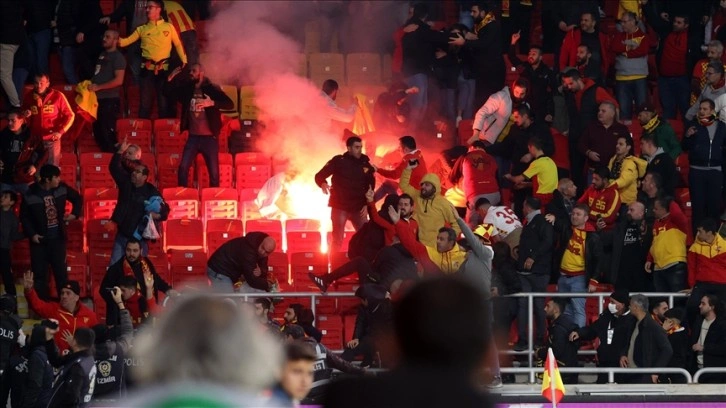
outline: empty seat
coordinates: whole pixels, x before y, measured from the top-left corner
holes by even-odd
[[[152,124],[151,120],[147,119],[133,118],[125,118],[121,119],[118,119],[116,123],[116,130],[118,135],[121,135],[127,132],[132,131],[142,131],[140,130],[151,131],[152,129]]]
[[[202,221],[197,219],[173,219],[165,221],[164,232],[164,247],[166,251],[173,249],[180,249],[184,250],[191,249],[204,249],[205,242],[204,239],[204,227]]]
[[[235,219],[238,215],[238,210],[237,191],[230,188],[205,188],[201,190],[202,217],[205,221],[212,219]]]
[[[184,249],[186,250],[180,250],[175,249],[170,251],[170,271],[171,279],[176,287],[182,287],[183,282],[197,282],[206,280],[206,267],[207,257],[205,251],[200,249],[194,250]]]
[[[268,164],[254,164],[238,163],[235,168],[235,175],[236,187],[238,190],[249,189],[260,189],[271,176],[272,171],[271,166],[268,161]]]
[[[109,224],[112,221],[104,219],[97,219],[93,220],[87,220],[86,223],[87,232],[86,234],[89,253],[102,252],[110,254],[112,250],[116,234],[114,230]]]
[[[235,219],[212,219],[207,221],[206,226],[206,234],[207,252],[210,257],[218,248],[231,239],[241,237],[243,234],[243,230],[244,226],[241,220]]]
[[[155,119],[153,122],[153,131],[156,136],[158,133],[164,131],[171,132],[175,132],[180,133],[180,120],[177,118],[166,118],[162,119]]]
[[[290,219],[285,222],[286,249],[288,253],[298,252],[319,252],[321,248],[320,221],[309,219]],[[326,257],[326,265],[327,263],[327,255]]]
[[[142,151],[150,151],[152,146],[152,136],[151,130],[131,130],[123,132],[118,132],[118,140],[122,142],[122,141],[126,140],[130,144],[135,144],[141,147]]]
[[[328,258],[326,254],[323,254],[317,251],[311,252],[290,252],[290,265],[291,275],[295,289],[301,291],[316,291],[318,290],[314,283],[308,278],[308,273],[312,273],[316,275],[328,274]]]
[[[84,204],[84,215],[87,220],[99,220],[110,219],[117,203],[118,194],[118,190],[114,188],[88,188],[83,190]]]
[[[289,267],[289,259],[287,254],[278,249],[268,256],[268,274],[272,274],[277,279],[282,291],[290,291],[294,290],[290,282]]]
[[[258,219],[251,220],[247,220],[245,224],[245,234],[249,234],[251,232],[263,232],[275,239],[278,251],[282,251],[283,237],[282,223],[278,220]]]
[[[261,153],[257,152],[243,152],[235,154],[234,158],[234,162],[235,166],[246,164],[255,164],[270,165],[271,161],[270,157]]]
[[[468,141],[471,137],[473,132],[472,129],[473,124],[473,120],[469,119],[465,119],[460,122],[457,130],[459,143],[464,146],[467,146]]]
[[[239,97],[238,88],[234,85],[221,85],[221,88],[226,95],[231,99],[234,105],[232,109],[226,110],[220,110],[221,113],[231,118],[235,118],[239,116]]]
[[[66,237],[67,241],[66,246],[68,252],[85,252],[85,246],[84,221],[80,219],[65,222],[65,229]]]
[[[81,188],[102,188],[116,185],[109,171],[108,166],[112,157],[111,153],[82,153],[80,160],[80,172]]]
[[[218,153],[219,175],[219,187],[224,188],[233,188],[233,159],[231,154],[227,153]],[[202,154],[198,154],[196,158],[197,180],[197,184],[199,189],[210,187],[210,182],[208,170]]]
[[[77,179],[78,159],[74,153],[70,152],[63,152],[60,161],[61,178],[64,182],[73,187],[76,188]]]
[[[158,185],[159,189],[169,188],[178,186],[178,171],[181,158],[181,154],[160,154],[157,156],[158,176]],[[189,186],[180,186],[183,187],[190,187],[194,180],[194,169],[192,165],[188,174]]]
[[[251,86],[244,86],[240,88],[240,119],[247,120],[257,120],[259,113],[259,108],[256,102],[254,88]]]
[[[309,70],[310,78],[315,85],[320,87],[325,80],[330,79],[336,80],[341,86],[345,83],[345,66],[343,54],[331,53],[313,53],[309,55]]]
[[[347,55],[345,64],[347,75],[347,82],[349,85],[358,84],[373,84],[377,85],[382,83],[381,66],[381,58],[379,54],[371,53],[352,53]]]
[[[188,131],[181,132],[173,130],[161,130],[155,132],[155,151],[157,155],[166,153],[171,154],[180,154],[182,153],[188,137]]]
[[[339,251],[347,252],[349,245],[350,241],[355,233],[356,231],[352,229],[346,229],[343,234],[343,238],[342,245]],[[327,239],[327,246],[329,247],[332,242],[332,232],[329,231],[326,235]],[[350,224],[346,224],[346,226],[348,225]]]
[[[199,207],[200,207],[198,190],[184,187],[175,187],[173,188],[166,188],[162,190],[162,196],[170,208],[168,219],[194,219],[199,218]]]

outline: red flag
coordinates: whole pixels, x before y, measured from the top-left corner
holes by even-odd
[[[552,348],[549,348],[547,357],[544,365],[544,369],[542,387],[542,395],[556,406],[565,394],[565,390],[557,364],[556,360],[553,353]]]

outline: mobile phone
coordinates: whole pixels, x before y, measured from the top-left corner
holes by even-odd
[[[416,159],[412,160],[408,160],[410,161],[408,162],[410,166],[415,166],[419,164],[419,161]]]
[[[43,326],[51,329],[54,330],[58,329],[58,323],[54,321],[46,319],[45,319],[41,321],[41,325]]]

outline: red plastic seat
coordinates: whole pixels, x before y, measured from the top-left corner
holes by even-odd
[[[181,154],[188,138],[188,132],[184,131],[184,132],[165,130],[155,131],[155,150],[157,155],[162,154]]]
[[[207,252],[210,257],[218,248],[231,239],[241,237],[243,234],[243,224],[241,220],[235,219],[212,219],[207,221],[206,228]]]
[[[310,280],[307,273],[312,273],[317,275],[328,274],[328,256],[315,250],[315,252],[294,252],[290,253],[290,269],[294,287],[298,291],[316,291],[320,290]]]
[[[457,129],[458,139],[460,144],[466,146],[468,141],[471,137],[473,132],[472,129],[473,124],[473,120],[469,119],[465,119],[460,122]]]
[[[104,188],[88,188],[83,190],[84,202],[84,215],[87,220],[106,220],[110,219],[117,203],[118,194],[118,190],[114,188]]]
[[[72,152],[63,152],[60,160],[61,178],[64,182],[73,187],[76,187],[77,181],[78,157]]]
[[[173,219],[165,222],[164,231],[164,247],[167,252],[172,249],[189,250],[195,250],[199,249],[203,250],[205,245],[204,236],[204,227],[202,221],[197,219]]]
[[[233,188],[233,159],[231,155],[227,153],[219,153],[218,157],[219,165],[219,187],[224,188]],[[197,183],[199,188],[206,188],[210,187],[210,181],[207,167],[202,155],[198,154],[196,159],[197,177]]]
[[[165,201],[170,206],[170,212],[167,219],[199,219],[199,207],[200,207],[198,190],[184,187],[175,187],[173,188],[166,188],[162,190],[162,195]]]
[[[123,119],[118,119],[116,125],[116,130],[119,137],[119,141],[123,139],[119,136],[124,134],[129,131],[152,131],[152,123],[149,119],[131,118],[125,118]]]
[[[155,119],[153,122],[153,130],[154,134],[158,136],[159,132],[180,132],[180,119],[176,118],[166,118],[162,119]]]
[[[320,221],[309,219],[290,219],[285,222],[286,249],[288,253],[299,252],[319,252],[321,248]]]
[[[260,189],[264,184],[272,175],[272,169],[270,164],[258,164],[254,163],[250,164],[246,163],[238,163],[235,168],[235,173],[236,187],[238,190],[247,189]]]
[[[294,287],[291,285],[290,278],[289,259],[287,254],[283,252],[279,248],[274,252],[268,256],[268,274],[272,274],[278,281],[281,291],[293,291]]]
[[[170,271],[171,279],[176,287],[181,287],[183,282],[197,282],[206,280],[206,269],[207,257],[204,250],[200,249],[196,250],[170,250]]]
[[[89,251],[89,253],[104,252],[110,254],[113,248],[115,237],[115,232],[109,230],[107,226],[111,221],[103,219],[97,219],[93,220],[87,220],[86,223],[87,232],[86,234]]]
[[[280,220],[257,219],[250,220],[247,220],[245,224],[245,234],[249,234],[251,232],[263,232],[275,239],[278,251],[282,251],[283,235],[282,224]]]
[[[202,213],[202,217],[205,221],[213,219],[234,219],[238,217],[238,210],[237,191],[230,188],[205,188],[201,190]]]
[[[82,153],[80,159],[80,183],[82,189],[93,188],[115,187],[115,183],[109,171],[108,166],[112,157],[111,153]]]

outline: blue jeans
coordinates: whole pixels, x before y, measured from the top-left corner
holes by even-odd
[[[689,108],[690,83],[687,76],[673,77],[665,77],[659,76],[658,83],[659,98],[663,109],[663,116],[667,119],[676,119],[676,109],[680,110],[681,115],[685,116],[685,114]]]
[[[643,79],[624,81],[616,81],[616,98],[620,108],[620,118],[623,120],[632,120],[633,112],[633,100],[636,107],[643,104],[647,99],[647,81],[644,77]]]
[[[51,29],[45,29],[29,35],[28,40],[28,46],[30,50],[30,54],[32,59],[32,63],[31,70],[34,74],[37,73],[49,72],[49,56],[51,41],[52,40]]]
[[[497,177],[499,184],[500,188],[506,188],[511,186],[511,183],[503,177],[507,174],[510,173],[512,166],[511,160],[504,158],[500,156],[494,156],[497,167]]]
[[[441,89],[441,100],[443,112],[446,119],[452,122],[456,120],[457,113],[456,108],[456,89]]]
[[[127,243],[129,239],[123,235],[117,232],[114,242],[113,248],[109,265],[113,265],[120,260],[125,256],[125,248]],[[142,256],[148,256],[148,244],[145,240],[141,240],[141,250]]]
[[[29,71],[24,68],[17,67],[13,69],[12,78],[15,87],[20,100],[22,99],[24,86],[28,76],[29,76]]]
[[[407,100],[411,109],[411,112],[407,123],[411,123],[414,128],[418,126],[423,118],[426,111],[428,95],[427,96],[428,86],[428,78],[426,74],[420,73],[422,74],[416,74],[405,79],[407,86],[412,87],[417,87],[420,92],[408,96]]]
[[[473,119],[474,97],[475,95],[476,83],[475,79],[465,79],[461,74],[458,79],[458,111],[461,112],[462,119]]]
[[[191,166],[198,153],[201,153],[205,161],[208,171],[210,179],[210,187],[219,187],[219,147],[217,138],[210,136],[202,136],[190,135],[184,147],[181,161],[178,172],[178,182],[179,186],[188,186],[188,173]]]
[[[374,202],[377,202],[384,198],[390,194],[398,194],[398,184],[391,180],[385,180],[376,190],[374,194]]]
[[[587,285],[588,283],[585,275],[570,277],[565,275],[561,275],[558,281],[558,293],[587,293],[588,289]],[[570,298],[569,307],[566,308],[563,314],[571,316],[576,324],[580,327],[585,327],[586,321],[586,316],[585,312],[586,300],[585,298]]]
[[[64,75],[68,84],[75,85],[79,82],[77,72],[77,55],[78,51],[76,47],[72,46],[60,46],[58,50],[60,55],[61,62]]]
[[[51,164],[55,166],[60,167],[60,160],[62,155],[61,150],[61,139],[54,141],[47,141],[43,142],[45,150],[48,152],[48,156],[46,164]]]
[[[234,293],[234,288],[233,283],[230,277],[220,274],[209,268],[207,268],[207,275],[210,281],[211,286],[214,292],[221,293]]]
[[[13,191],[21,195],[25,194],[29,188],[29,184],[22,183],[18,184],[12,184],[0,183],[0,191],[6,191],[8,190]]]

